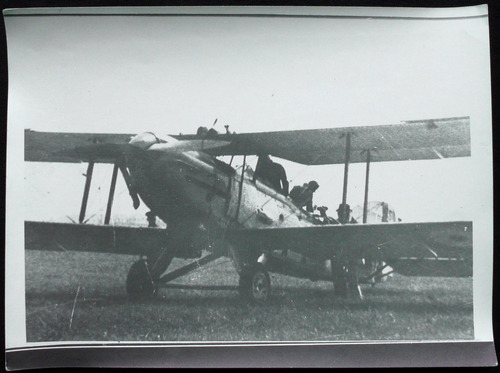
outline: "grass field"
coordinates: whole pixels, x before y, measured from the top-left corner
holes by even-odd
[[[372,287],[363,287],[365,301],[334,296],[332,283],[314,282],[272,274],[273,293],[268,305],[253,304],[240,299],[236,290],[161,289],[157,299],[141,303],[128,302],[125,290],[126,273],[137,257],[83,253],[26,251],[26,312],[27,342],[54,341],[304,341],[389,340],[452,340],[473,338],[472,278],[443,278],[439,279],[395,276],[392,281]],[[228,258],[222,258],[176,281],[180,284],[213,285],[236,285],[239,279]],[[185,264],[184,260],[174,260],[172,268]]]

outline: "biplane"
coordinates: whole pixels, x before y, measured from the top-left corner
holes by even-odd
[[[360,283],[382,277],[393,271],[407,276],[472,276],[472,221],[406,223],[387,218],[392,210],[387,210],[386,218],[374,223],[367,223],[370,168],[371,162],[409,161],[471,156],[469,117],[412,121],[386,125],[238,134],[200,131],[196,134],[162,136],[148,132],[138,134],[54,133],[25,130],[25,162],[88,162],[78,223],[62,223],[25,221],[25,248],[40,250],[72,250],[137,255],[138,259],[129,270],[125,286],[130,299],[152,298],[167,283],[223,256],[230,257],[239,276],[239,290],[242,295],[258,302],[265,302],[269,297],[271,286],[269,273],[274,272],[314,280],[331,281],[335,294],[362,296]],[[246,162],[248,155],[268,155],[306,165],[344,165],[343,191],[336,218],[311,213],[293,203],[291,199],[260,180]],[[143,202],[150,210],[150,215],[166,222],[166,228],[113,226],[110,221],[118,173],[122,174],[135,209]],[[112,164],[111,184],[103,225],[84,224],[94,166],[97,162]],[[366,163],[365,197],[361,222],[352,219],[347,201],[349,164]],[[174,258],[193,259],[190,264],[172,271],[167,269]],[[233,167],[233,157],[242,157],[241,167]],[[222,161],[220,156],[231,156],[231,162]]]

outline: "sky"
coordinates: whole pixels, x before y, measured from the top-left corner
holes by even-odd
[[[388,202],[403,221],[470,220],[475,209],[491,209],[491,169],[486,162],[491,158],[491,112],[489,70],[488,21],[486,17],[449,20],[353,18],[179,17],[154,16],[46,16],[42,17],[11,17],[6,19],[9,67],[9,128],[67,132],[139,133],[146,131],[161,133],[195,133],[199,125],[210,126],[217,119],[216,129],[224,132],[224,124],[237,133],[366,125],[394,124],[407,120],[465,116],[471,116],[472,157],[434,161],[375,163],[371,166],[370,200]],[[24,168],[26,219],[67,221],[77,217],[84,183],[85,165],[26,163]],[[314,179],[320,184],[314,203],[328,206],[332,216],[342,198],[343,165],[305,166],[277,159],[286,169],[292,186]],[[111,174],[111,167],[101,166],[96,171],[88,211],[96,223],[104,212]],[[348,203],[352,206],[363,204],[365,165],[355,164],[350,167]],[[125,185],[120,181],[113,216],[118,221],[134,213]],[[139,221],[147,209],[138,212]]]

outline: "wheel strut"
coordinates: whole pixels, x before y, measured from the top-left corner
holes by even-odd
[[[163,276],[158,279],[157,283],[165,284],[176,279],[185,275],[190,272],[199,268],[221,257],[221,254],[217,254],[211,253],[185,266],[170,272]]]

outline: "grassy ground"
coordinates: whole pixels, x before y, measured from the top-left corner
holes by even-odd
[[[452,340],[473,338],[472,278],[451,279],[411,278],[396,276],[389,282],[372,287],[363,287],[365,301],[334,297],[331,283],[308,281],[272,274],[273,293],[268,305],[251,304],[240,299],[236,291],[179,289],[162,289],[157,300],[134,304],[127,300],[124,284],[127,272],[136,257],[101,254],[26,251],[26,317],[28,341],[271,341],[420,340]],[[228,258],[222,258],[176,281],[182,284],[215,285],[237,285],[238,278]],[[185,264],[183,260],[175,260],[172,268]]]

